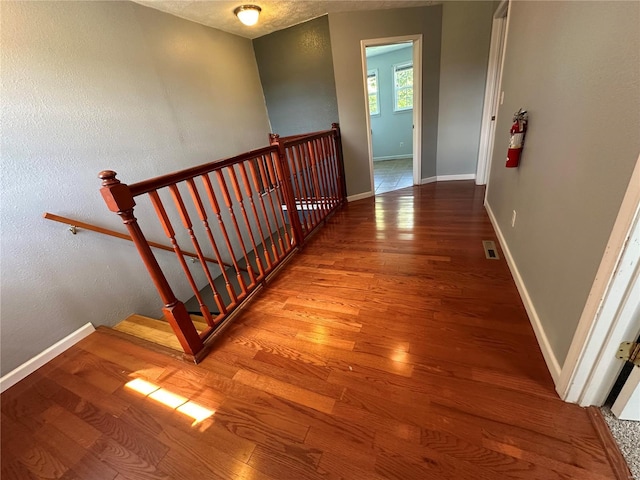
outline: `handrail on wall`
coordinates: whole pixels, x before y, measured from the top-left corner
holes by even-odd
[[[76,220],[46,212],[45,211],[43,218],[65,224],[70,225],[70,231],[75,234],[74,227],[79,228],[118,238],[129,241],[134,241],[129,235],[116,231],[97,226],[92,224]],[[147,243],[152,247],[171,252],[175,252],[173,248],[156,242],[148,241]],[[198,255],[191,252],[182,251],[183,255],[198,259]],[[218,264],[218,261],[209,257],[203,257],[206,261]],[[229,264],[223,263],[224,267],[232,267]]]

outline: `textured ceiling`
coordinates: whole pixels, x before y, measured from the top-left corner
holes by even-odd
[[[138,3],[165,12],[233,34],[252,39],[289,27],[332,12],[414,7],[431,5],[439,2],[424,0],[391,0],[381,1],[375,0],[343,1],[339,0],[317,1],[293,0],[251,0],[247,1],[209,0],[196,1],[178,0],[133,0]],[[260,6],[262,10],[258,24],[251,27],[246,26],[240,23],[233,13],[234,8],[243,4],[255,4]]]

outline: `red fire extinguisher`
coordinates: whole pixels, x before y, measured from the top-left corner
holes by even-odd
[[[508,152],[507,154],[506,167],[511,168],[518,167],[524,143],[524,140],[527,128],[528,118],[526,110],[519,109],[519,111],[514,114],[513,121],[514,122],[510,130],[510,139]]]

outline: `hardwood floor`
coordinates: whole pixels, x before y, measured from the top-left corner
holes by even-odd
[[[200,365],[191,365],[136,345],[100,329],[2,395],[2,479],[261,479],[462,479],[485,480],[520,479],[564,479],[599,480],[615,478],[601,442],[584,409],[559,401],[505,262],[485,259],[481,241],[496,238],[482,205],[483,191],[471,182],[447,182],[410,188],[349,204],[326,225],[242,314]]]

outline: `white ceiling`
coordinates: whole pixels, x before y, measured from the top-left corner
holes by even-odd
[[[304,0],[236,0],[232,1],[224,0],[202,0],[198,1],[184,0],[133,0],[138,3],[158,10],[230,33],[252,39],[292,26],[329,13],[351,11],[414,7],[432,5],[440,2],[425,0],[353,0],[349,1],[335,0],[310,1]],[[255,4],[263,8],[257,25],[250,27],[241,24],[233,13],[234,8],[243,4]]]

